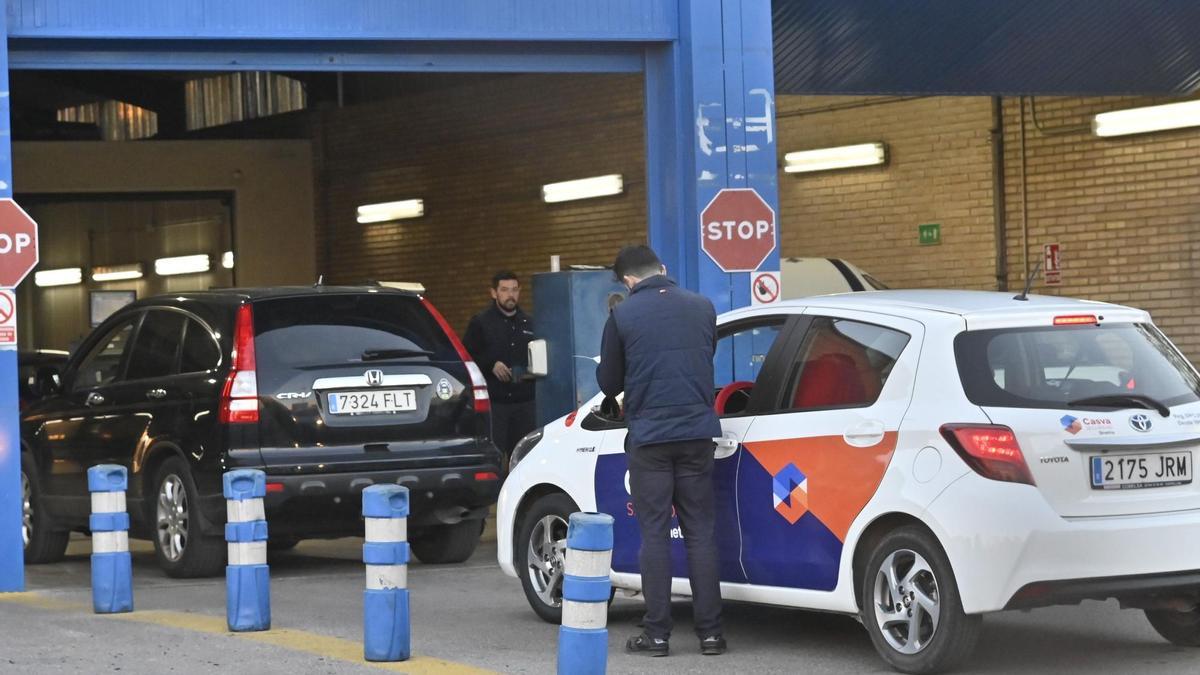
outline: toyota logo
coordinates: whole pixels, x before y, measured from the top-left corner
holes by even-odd
[[[1129,420],[1131,427],[1135,430],[1141,432],[1148,432],[1151,428],[1152,422],[1149,416],[1144,414],[1134,414]]]
[[[379,386],[383,384],[384,378],[383,370],[373,369],[371,370],[367,370],[364,375],[367,385],[372,386]]]

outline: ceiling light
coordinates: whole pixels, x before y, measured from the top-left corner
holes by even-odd
[[[231,251],[227,251],[223,253],[221,261],[221,266],[225,269],[234,269],[234,253]]]
[[[139,262],[136,263],[106,266],[97,266],[92,268],[92,280],[96,282],[102,282],[126,280],[139,279],[143,277],[143,265]]]
[[[619,174],[608,175],[569,181],[542,185],[542,200],[547,203],[554,203],[621,194],[623,190],[623,177]]]
[[[859,167],[883,164],[886,160],[886,146],[883,142],[870,143],[792,152],[785,155],[785,172],[792,173],[810,172],[844,168]]]
[[[1106,137],[1134,134],[1196,126],[1200,126],[1200,100],[1123,110],[1094,115],[1092,126],[1093,133],[1097,136]]]
[[[357,208],[356,221],[361,224],[375,223],[420,217],[424,215],[424,204],[422,199],[411,199],[407,200],[362,205]]]
[[[39,287],[48,287],[80,284],[82,281],[82,268],[77,267],[35,271],[35,284]]]
[[[205,254],[175,257],[161,258],[155,260],[155,273],[162,276],[207,272],[210,268],[210,257]]]

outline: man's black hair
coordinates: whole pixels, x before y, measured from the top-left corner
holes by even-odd
[[[519,283],[519,279],[516,274],[508,270],[502,270],[495,273],[492,278],[492,289],[498,289],[500,282],[507,280],[513,280]]]
[[[650,247],[643,245],[629,245],[620,249],[613,264],[614,277],[619,281],[626,275],[643,279],[661,272],[662,264],[659,258]]]

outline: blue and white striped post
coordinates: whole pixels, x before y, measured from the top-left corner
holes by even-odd
[[[362,512],[365,522],[365,541],[363,547],[363,558],[366,568],[366,589],[364,593],[364,656],[367,661],[402,661],[411,658],[411,644],[409,594],[407,587],[407,564],[409,560],[409,546],[407,542],[407,518],[409,514],[409,488],[397,485],[375,485],[362,490]]]
[[[244,469],[226,472],[223,476],[223,492],[227,502],[227,522],[225,528],[228,555],[227,574],[227,619],[229,631],[240,632],[269,630],[271,621],[269,586],[269,569],[267,563],[267,543],[268,533],[263,502],[266,492],[265,473],[259,470]]]
[[[595,513],[572,513],[569,520],[563,589],[562,618],[558,643],[557,671],[559,675],[592,675],[605,673],[608,647],[607,613],[611,590],[610,572],[613,543],[613,517],[607,514]]]
[[[91,567],[93,604],[95,613],[123,613],[133,611],[131,562],[128,534],[130,520],[126,509],[127,471],[122,465],[103,464],[91,467],[88,471],[88,487],[91,494],[91,512],[89,526],[92,533]]]

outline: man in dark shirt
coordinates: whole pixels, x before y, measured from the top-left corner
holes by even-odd
[[[716,340],[715,308],[707,298],[681,288],[665,276],[666,269],[647,246],[627,246],[617,254],[613,274],[631,290],[628,299],[613,308],[604,330],[597,379],[601,389],[610,398],[624,392],[623,408],[628,427],[625,444],[633,503],[642,539],[639,558],[646,609],[643,633],[627,640],[627,651],[666,657],[672,624],[670,609],[671,581],[670,525],[673,505],[677,512],[686,548],[696,630],[703,655],[720,655],[727,649],[721,628],[721,603],[715,535],[715,511],[713,482],[714,438],[721,436],[720,422],[714,411],[714,355]]]
[[[492,439],[506,460],[517,441],[533,429],[535,422],[534,383],[524,377],[527,364],[527,346],[533,335],[531,317],[519,308],[520,282],[512,271],[500,271],[493,276],[491,294],[493,301],[489,306],[471,319],[463,339],[464,345],[485,376],[491,401]]]

